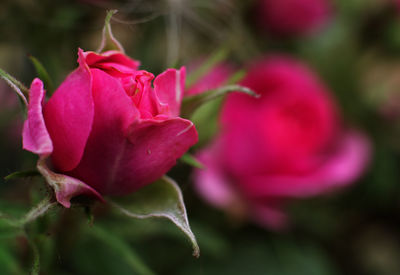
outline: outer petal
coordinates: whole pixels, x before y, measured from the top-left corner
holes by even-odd
[[[235,204],[240,200],[234,189],[233,185],[229,183],[229,180],[227,179],[222,167],[218,161],[218,151],[220,140],[217,141],[217,142],[197,155],[198,159],[205,165],[205,169],[196,169],[194,173],[195,181],[195,187],[201,196],[212,205],[219,208],[226,209]]]
[[[99,193],[84,183],[78,180],[62,174],[57,174],[53,172],[47,167],[46,162],[47,157],[52,153],[53,149],[52,141],[47,131],[42,112],[42,104],[45,93],[43,89],[43,82],[39,79],[35,79],[32,83],[30,91],[30,100],[28,108],[28,117],[24,124],[23,135],[23,147],[27,150],[39,155],[41,155],[37,165],[38,169],[48,183],[55,191],[57,201],[65,207],[70,208],[70,198],[80,195],[87,195],[96,197],[101,200],[102,199]]]
[[[92,77],[88,68],[84,61],[82,49],[79,54],[80,67],[70,74],[57,90],[45,106],[44,111],[44,116],[48,130],[54,146],[54,151],[52,155],[52,161],[54,165],[58,170],[65,171],[71,170],[77,166],[82,157],[87,140],[91,131],[94,113],[94,107],[92,95]]]
[[[51,171],[47,166],[44,159],[40,159],[38,162],[37,167],[40,172],[46,180],[50,186],[54,189],[56,196],[57,201],[65,207],[69,208],[71,204],[70,201],[73,197],[80,195],[94,196],[98,199],[103,200],[100,194],[95,190],[89,186],[77,179],[62,174],[58,174]]]
[[[53,146],[52,141],[47,130],[42,111],[42,105],[45,94],[42,81],[37,78],[31,84],[29,101],[28,110],[28,115],[27,119],[24,124],[23,131],[23,148],[41,156],[47,156],[51,154],[53,150]]]
[[[128,134],[130,143],[132,150],[128,155],[127,163],[127,167],[134,167],[126,173],[127,178],[135,179],[133,183],[122,179],[121,186],[125,184],[127,189],[134,190],[154,181],[166,173],[176,164],[176,160],[182,156],[186,151],[198,141],[198,135],[193,123],[191,121],[180,118],[175,118],[162,121],[149,120],[139,121],[131,126]]]
[[[370,158],[370,145],[366,137],[356,132],[349,132],[343,138],[335,152],[330,155],[324,164],[312,173],[301,175],[264,176],[251,178],[245,183],[247,190],[251,191],[251,196],[258,197],[266,196],[291,197],[302,198],[321,194],[326,192],[333,191],[345,185],[350,184],[358,178],[364,170]]]
[[[156,77],[154,81],[154,90],[161,103],[161,113],[171,116],[179,116],[180,108],[183,97],[186,71],[185,67],[183,67],[179,70],[169,69],[164,72]],[[169,108],[165,108],[166,105]]]
[[[145,185],[150,183],[156,180],[166,173],[175,164],[177,159],[193,145],[197,142],[197,133],[193,125],[190,121],[179,118],[164,121],[148,120],[138,120],[131,125],[127,133],[128,139],[117,131],[109,131],[105,133],[107,138],[97,135],[96,124],[93,131],[93,135],[88,142],[87,151],[82,161],[75,171],[73,171],[73,175],[82,179],[101,193],[111,195],[123,195],[134,191]],[[92,170],[92,174],[87,172]]]

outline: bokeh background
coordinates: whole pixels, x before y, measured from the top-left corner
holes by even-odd
[[[124,46],[128,55],[141,61],[142,68],[157,74],[169,67],[192,64],[222,51],[227,52],[226,60],[239,68],[262,55],[276,52],[287,54],[307,64],[322,80],[332,93],[346,122],[361,130],[369,137],[372,147],[371,161],[362,177],[349,187],[334,193],[308,199],[291,201],[287,210],[292,224],[288,229],[275,231],[260,226],[246,219],[238,220],[209,205],[196,193],[190,166],[181,162],[168,174],[180,184],[183,191],[191,225],[201,248],[201,258],[191,257],[190,243],[170,222],[160,220],[136,221],[113,215],[100,207],[94,221],[97,230],[87,230],[91,226],[82,208],[60,209],[32,225],[30,229],[38,234],[42,274],[230,274],[328,275],[341,274],[389,275],[400,274],[400,158],[400,8],[394,0],[326,0],[330,8],[323,20],[310,30],[303,23],[311,18],[294,9],[286,16],[296,21],[290,26],[279,26],[283,19],[266,20],[257,0],[84,0],[0,0],[0,67],[28,85],[37,74],[28,57],[32,55],[39,59],[48,71],[56,87],[76,67],[77,47],[93,51],[99,46],[106,9],[119,9],[112,22],[114,34]],[[13,172],[34,167],[36,157],[22,150],[21,133],[23,118],[17,98],[4,81],[0,81],[0,210],[11,215],[22,216],[47,190],[39,178],[5,181],[4,177]],[[0,274],[25,274],[31,269],[32,253],[25,238],[6,228],[0,227]],[[213,104],[214,110],[196,120],[201,141],[193,152],[206,145],[218,129],[218,104]],[[280,0],[269,0],[268,10],[279,4]]]

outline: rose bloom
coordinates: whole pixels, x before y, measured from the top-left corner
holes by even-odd
[[[331,2],[328,0],[258,0],[257,9],[259,25],[267,30],[279,35],[289,36],[294,35],[305,35],[313,32],[317,30],[330,19],[332,12]]]
[[[66,176],[75,183],[74,187],[66,186],[57,197],[60,203],[68,207],[70,194],[91,193],[106,195],[126,195],[156,180],[165,174],[188,149],[198,141],[197,132],[192,122],[179,117],[180,106],[182,99],[185,80],[185,67],[179,70],[169,69],[155,78],[152,86],[153,74],[143,70],[138,70],[139,63],[131,59],[119,51],[108,51],[101,54],[79,50],[78,57],[79,67],[66,78],[48,101],[42,104],[44,95],[43,84],[38,78],[34,80],[31,87],[27,119],[24,126],[23,137],[24,149],[38,154],[43,158],[49,157],[52,166],[56,172]]]
[[[334,191],[355,181],[363,171],[369,158],[370,150],[368,140],[360,133],[343,125],[337,107],[327,90],[313,74],[304,65],[287,57],[277,56],[263,59],[252,64],[241,84],[252,89],[262,97],[256,98],[237,93],[229,95],[223,107],[221,115],[221,133],[211,145],[199,153],[198,157],[207,168],[195,170],[195,180],[197,191],[211,204],[238,216],[247,216],[262,225],[276,229],[284,227],[287,223],[287,218],[282,208],[288,200],[310,197]]]

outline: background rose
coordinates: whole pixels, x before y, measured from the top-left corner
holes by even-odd
[[[277,1],[273,0],[259,0],[257,8],[259,22],[261,26],[270,31],[280,35],[303,35],[315,31],[328,21],[332,13],[332,8],[329,0],[281,0]]]
[[[80,180],[104,195],[123,195],[134,191],[141,187],[154,181],[163,175],[175,164],[177,159],[197,141],[197,133],[192,122],[178,117],[185,79],[185,69],[176,70],[170,69],[158,76],[154,81],[154,88],[151,87],[152,73],[137,69],[139,63],[117,51],[110,51],[100,54],[79,50],[79,67],[67,77],[47,103],[45,102],[42,116],[40,103],[44,93],[39,79],[32,82],[28,118],[24,130],[24,148],[42,156],[51,155],[51,161],[56,171]]]
[[[211,203],[218,207],[225,208],[238,214],[250,216],[262,224],[272,227],[282,227],[286,222],[286,215],[279,209],[284,201],[290,198],[304,198],[335,190],[354,181],[364,169],[369,156],[369,147],[366,138],[356,131],[348,129],[342,124],[337,108],[326,89],[307,68],[298,62],[286,57],[269,57],[253,63],[241,84],[252,89],[261,95],[260,100],[245,95],[235,94],[229,96],[223,108],[221,120],[222,128],[221,133],[213,145],[198,155],[208,169],[196,171],[196,185],[200,193]]]

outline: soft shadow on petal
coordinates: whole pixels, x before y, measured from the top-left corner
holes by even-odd
[[[27,119],[24,124],[23,131],[23,147],[24,149],[41,156],[47,156],[51,154],[53,150],[53,146],[52,141],[47,130],[42,111],[42,105],[45,94],[42,81],[37,78],[33,80],[30,88],[30,92],[28,110],[28,114]]]

